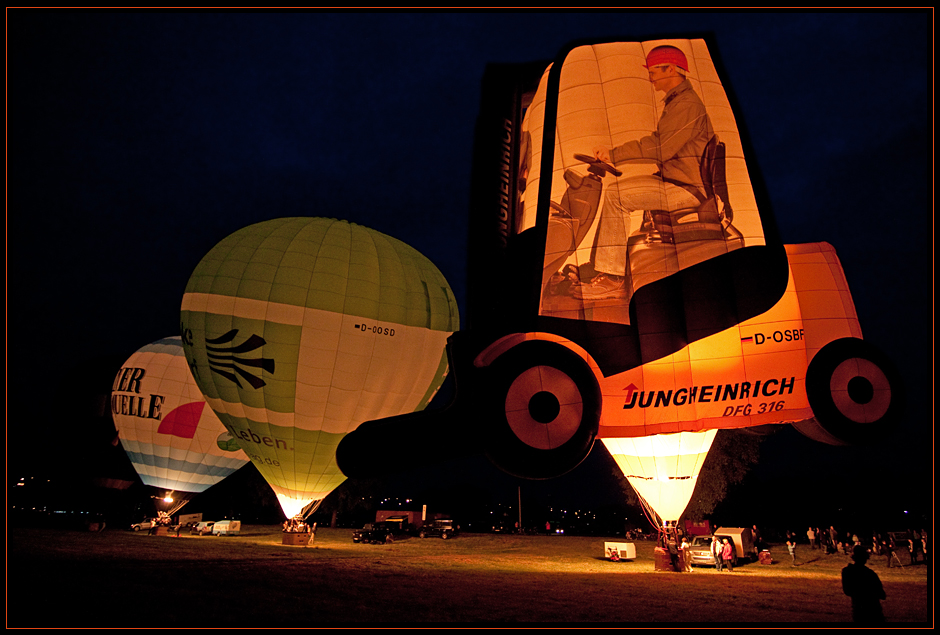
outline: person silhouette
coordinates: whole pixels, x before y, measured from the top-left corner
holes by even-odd
[[[863,624],[876,624],[885,622],[881,601],[887,598],[879,577],[876,573],[865,565],[869,558],[868,549],[863,545],[857,545],[853,548],[852,555],[853,562],[842,569],[842,585],[844,593],[851,598],[853,622]]]

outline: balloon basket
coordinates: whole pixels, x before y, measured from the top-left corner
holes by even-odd
[[[664,571],[675,572],[676,570],[672,564],[672,560],[668,551],[661,547],[654,547],[654,571]]]
[[[296,546],[306,546],[311,542],[312,536],[312,532],[284,532],[282,535],[282,544]]]

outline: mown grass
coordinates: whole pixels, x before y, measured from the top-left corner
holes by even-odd
[[[593,624],[619,625],[743,623],[805,625],[850,621],[849,601],[841,592],[840,573],[849,558],[839,555],[825,556],[807,549],[798,554],[799,566],[791,567],[787,556],[774,565],[749,564],[727,574],[699,567],[690,575],[654,571],[653,542],[637,541],[637,560],[612,564],[603,558],[604,538],[470,534],[450,540],[409,538],[386,545],[353,544],[350,529],[321,529],[310,547],[282,546],[279,528],[247,526],[238,537],[150,536],[117,530],[98,533],[13,528],[8,535],[8,627],[298,627],[414,624]],[[871,563],[886,587],[885,613],[892,623],[927,624],[934,618],[926,565],[887,570],[879,558]]]

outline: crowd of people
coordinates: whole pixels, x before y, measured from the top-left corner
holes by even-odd
[[[928,551],[928,532],[923,529],[914,529],[903,532],[874,533],[869,537],[863,538],[857,533],[849,531],[840,531],[831,525],[827,530],[816,527],[809,527],[806,532],[806,537],[812,550],[820,550],[827,555],[840,554],[851,556],[858,545],[867,549],[870,556],[884,556],[886,567],[903,566],[907,564],[914,565],[920,563],[926,564]],[[788,546],[791,540],[796,543],[796,533],[787,531]]]
[[[811,550],[819,550],[825,555],[847,555],[852,561],[842,569],[842,590],[851,600],[853,622],[857,624],[874,625],[885,623],[885,618],[881,603],[887,597],[878,575],[866,565],[873,556],[884,557],[887,568],[929,563],[928,532],[923,529],[910,529],[904,532],[874,532],[866,539],[855,532],[837,530],[833,525],[826,529],[808,526],[805,536]],[[678,529],[660,534],[660,546],[668,554],[673,570],[681,572],[692,571],[691,540]],[[717,570],[732,572],[734,563],[734,546],[727,540],[712,535],[711,551]],[[785,540],[791,566],[798,566],[797,544],[806,544],[796,532],[785,531]],[[751,529],[755,547],[760,551],[768,547],[756,525]]]
[[[178,526],[173,525],[172,519],[168,513],[164,511],[158,511],[157,516],[151,520],[151,523],[148,534],[155,535],[159,527],[168,527],[166,528],[174,527],[178,536],[179,534]]]
[[[316,522],[308,523],[299,518],[291,518],[284,521],[282,525],[282,529],[284,533],[311,533],[315,534],[317,524]]]
[[[874,533],[865,540],[857,532],[837,530],[833,525],[828,528],[810,527],[805,532],[806,541],[795,532],[788,529],[785,533],[785,544],[791,566],[799,566],[798,545],[808,545],[812,551],[818,550],[827,555],[841,554],[852,558],[856,556],[859,548],[865,550],[869,557],[883,557],[887,568],[928,563],[928,534],[926,530],[911,529],[905,532]],[[676,571],[691,572],[691,538],[679,528],[660,534],[660,545],[669,555],[672,566]],[[713,537],[711,549],[717,571],[733,571],[734,544],[724,543],[717,537]],[[752,529],[754,545],[758,554],[769,546],[755,524]]]

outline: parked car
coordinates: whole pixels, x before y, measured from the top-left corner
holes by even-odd
[[[419,532],[419,537],[423,538],[430,537],[440,537],[443,539],[448,539],[456,536],[459,532],[459,526],[451,519],[438,519],[424,524]]]
[[[757,561],[758,557],[757,550],[753,542],[751,530],[746,528],[722,528],[717,529],[714,535],[717,535],[720,541],[727,538],[734,547],[733,565],[737,566],[740,561],[749,562]],[[711,551],[712,535],[699,535],[692,538],[690,549],[692,556],[692,565],[701,566],[715,566],[715,560]]]
[[[394,542],[395,538],[394,531],[395,528],[385,522],[377,522],[375,523],[368,523],[361,529],[354,531],[352,539],[356,543],[381,544]]]
[[[152,528],[154,524],[152,520],[147,520],[137,523],[133,524],[130,528],[136,532],[142,530],[148,530]]]
[[[711,550],[712,540],[712,535],[699,535],[692,538],[690,549],[693,566],[715,566],[715,560]]]
[[[205,522],[200,522],[193,526],[190,533],[193,535],[211,535],[215,521],[203,521]]]

